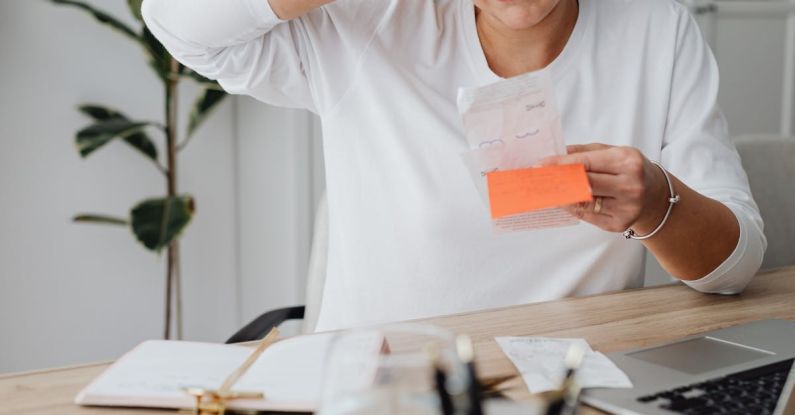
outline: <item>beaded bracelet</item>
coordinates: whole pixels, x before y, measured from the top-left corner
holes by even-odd
[[[626,230],[623,235],[626,239],[643,240],[650,238],[660,231],[670,217],[674,205],[680,202],[680,195],[675,193],[672,181],[667,171],[662,165],[654,161],[650,161],[655,165],[662,170],[663,173],[669,188],[668,208],[666,213],[659,225],[652,231],[649,234],[641,236],[637,235],[631,228]]]

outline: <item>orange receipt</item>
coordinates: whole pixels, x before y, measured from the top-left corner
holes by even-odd
[[[563,165],[540,167],[503,171],[498,171],[487,174],[488,191],[491,209],[491,215],[493,219],[549,208],[563,206],[592,200],[592,192],[584,165],[580,164]]]

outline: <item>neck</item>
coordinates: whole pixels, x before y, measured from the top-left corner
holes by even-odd
[[[562,52],[576,24],[578,13],[578,4],[576,0],[561,0],[558,4],[542,21],[531,27],[523,29],[513,29],[508,27],[491,15],[476,10],[476,19],[479,38],[490,68],[498,76],[506,78],[545,68]]]

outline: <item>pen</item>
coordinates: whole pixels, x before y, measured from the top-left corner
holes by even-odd
[[[439,354],[439,350],[434,347],[426,348],[426,353],[428,354],[433,365],[434,379],[434,386],[439,399],[440,407],[442,415],[454,415],[454,408],[451,396],[447,386],[447,375],[440,361]]]
[[[221,395],[229,392],[232,387],[248,370],[257,360],[262,353],[278,339],[279,331],[275,326],[260,342],[257,347],[239,367],[227,377],[218,391]]]
[[[563,395],[564,403],[561,412],[562,415],[575,415],[578,405],[581,388],[576,378],[576,372],[581,366],[586,353],[581,347],[573,346],[568,351],[565,362],[567,369],[566,377],[564,385]]]
[[[469,405],[465,413],[468,415],[483,415],[482,402],[482,396],[480,384],[476,372],[474,360],[474,349],[470,338],[462,335],[457,338],[457,349],[459,358],[466,368],[469,380],[467,390]]]
[[[566,368],[566,372],[560,390],[551,395],[550,402],[547,408],[546,415],[572,415],[576,412],[579,396],[580,388],[576,381],[576,373],[582,363],[585,353],[582,348],[575,346],[571,346],[568,351],[564,361]]]
[[[434,369],[435,387],[440,400],[441,411],[443,415],[454,415],[453,404],[449,393],[446,386],[447,380],[447,376],[443,369],[437,364]]]

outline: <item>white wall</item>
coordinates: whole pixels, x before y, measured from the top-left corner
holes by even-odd
[[[146,161],[121,143],[114,143],[82,161],[73,146],[75,131],[89,122],[74,110],[79,103],[94,102],[116,106],[132,117],[162,119],[161,83],[150,72],[137,47],[75,9],[53,6],[45,1],[0,0],[0,269],[0,373],[113,359],[143,340],[161,337],[164,296],[164,259],[143,249],[126,229],[71,224],[70,218],[77,212],[101,212],[123,215],[142,198],[163,194],[163,179]],[[302,303],[314,208],[323,187],[321,148],[316,120],[305,111],[275,109],[246,98],[231,98],[207,122],[181,156],[180,188],[197,198],[197,215],[183,237],[183,280],[186,339],[221,342],[254,316],[275,307]],[[93,0],[95,4],[132,23],[123,0]],[[179,93],[186,113],[197,91],[189,82]]]
[[[789,68],[795,56],[795,3],[778,0],[753,2],[716,1],[717,10],[702,17],[704,30],[717,58],[721,72],[721,90],[719,101],[726,114],[732,135],[763,134],[791,135],[794,115],[792,102],[795,97],[793,68]]]
[[[71,224],[70,219],[76,212],[104,212],[124,215],[139,199],[163,194],[163,180],[147,161],[118,142],[81,161],[72,142],[76,130],[89,122],[74,110],[79,102],[97,102],[117,106],[133,117],[160,119],[162,108],[159,82],[150,72],[135,46],[74,9],[53,6],[44,1],[6,0],[0,1],[0,178],[0,373],[115,358],[142,340],[161,336],[164,289],[164,259],[143,249],[125,229]],[[185,334],[189,339],[222,340],[238,326],[236,311],[236,235],[234,226],[236,210],[234,120],[231,104],[226,103],[182,155],[181,189],[194,194],[198,201],[198,214],[184,237]],[[126,1],[94,1],[117,15],[127,16]],[[185,104],[190,104],[192,88],[182,90]]]
[[[736,136],[754,134],[792,135],[795,122],[795,45],[795,3],[788,0],[679,0],[691,9],[717,59],[721,74],[721,86],[719,102],[728,120],[731,134]]]

